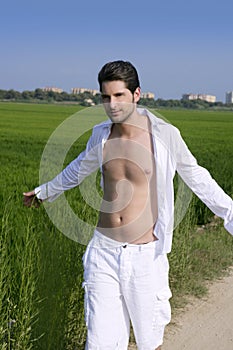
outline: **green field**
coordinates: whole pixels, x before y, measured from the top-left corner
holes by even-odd
[[[0,183],[1,189],[1,217],[2,225],[0,241],[0,350],[28,349],[59,350],[83,349],[85,338],[85,328],[83,318],[82,262],[81,257],[86,247],[69,239],[58,230],[50,220],[43,206],[38,209],[24,207],[22,203],[22,193],[38,186],[41,155],[51,133],[67,118],[80,110],[80,106],[64,105],[45,105],[9,103],[0,103],[1,171]],[[201,295],[205,291],[204,280],[218,277],[233,261],[233,239],[222,227],[222,221],[217,221],[215,225],[205,226],[212,219],[212,213],[193,195],[188,212],[174,234],[173,250],[169,257],[171,268],[170,282],[174,296],[172,303],[177,306],[182,295],[188,294]],[[233,112],[178,110],[159,111],[166,119],[179,128],[192,153],[197,157],[199,164],[207,168],[218,182],[229,195],[233,196]],[[67,194],[75,211],[85,219],[95,222],[97,215],[96,211],[83,205],[78,188]],[[81,151],[90,132],[88,131],[71,148],[66,158],[66,164]],[[96,122],[102,120],[102,114],[98,112],[81,125],[87,131]],[[197,232],[197,224],[203,228]]]

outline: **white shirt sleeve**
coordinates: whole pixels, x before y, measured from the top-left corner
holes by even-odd
[[[179,174],[184,181],[191,189],[208,207],[212,212],[223,219],[224,219],[224,225],[225,229],[233,235],[233,202],[230,196],[227,195],[211,176],[209,172],[204,168],[197,164],[196,158],[192,155],[177,129],[176,142],[176,154],[177,170]]]
[[[36,188],[35,189],[35,193],[38,199],[44,200],[48,200],[50,202],[54,201],[55,199],[65,191],[74,187],[80,184],[84,179],[86,177],[93,172],[98,169],[99,165],[98,154],[99,147],[102,145],[94,145],[94,139],[93,134],[90,138],[87,143],[85,151],[79,154],[79,156],[75,159],[60,173],[56,177],[50,181]]]

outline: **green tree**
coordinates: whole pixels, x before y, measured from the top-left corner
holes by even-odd
[[[26,90],[22,92],[21,97],[25,100],[30,100],[34,98],[34,93],[35,92]]]
[[[16,91],[12,89],[11,89],[7,91],[5,95],[5,99],[14,100],[20,99],[21,95],[20,92]]]
[[[39,88],[37,88],[36,90],[35,88],[35,93],[34,95],[36,99],[43,100],[47,100],[47,92],[46,92]]]

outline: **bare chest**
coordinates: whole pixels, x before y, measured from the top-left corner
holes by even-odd
[[[104,177],[110,181],[118,181],[123,179],[127,179],[133,182],[139,182],[152,177],[155,172],[155,164],[154,160],[153,147],[151,137],[148,133],[145,133],[143,138],[137,140],[123,139],[111,139],[106,142],[103,153],[103,171]]]

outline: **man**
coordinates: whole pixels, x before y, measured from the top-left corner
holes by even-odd
[[[30,206],[37,193],[37,199],[52,201],[65,190],[77,186],[88,175],[99,167],[102,175],[103,191],[103,199],[96,229],[83,257],[85,298],[85,316],[88,332],[86,346],[88,350],[127,349],[131,320],[138,348],[142,350],[161,349],[165,327],[170,321],[171,313],[169,300],[171,296],[168,279],[169,266],[167,256],[171,249],[172,239],[174,202],[173,193],[173,179],[176,171],[201,200],[217,215],[223,218],[226,229],[233,235],[233,202],[211,177],[207,170],[199,166],[175,127],[152,115],[149,111],[137,108],[137,103],[140,98],[140,86],[137,71],[130,62],[116,61],[105,64],[99,73],[98,78],[105,110],[110,119],[94,127],[92,135],[89,139],[85,150],[54,179],[30,192],[24,193],[25,205]]]

